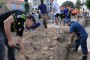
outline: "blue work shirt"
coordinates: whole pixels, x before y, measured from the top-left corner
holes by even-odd
[[[87,33],[83,27],[78,23],[73,21],[72,23],[71,21],[70,29],[70,33],[75,32],[78,38],[79,37],[85,35],[87,35]]]
[[[45,4],[40,4],[38,7],[38,8],[41,12],[42,14],[46,14],[47,12],[47,8]]]

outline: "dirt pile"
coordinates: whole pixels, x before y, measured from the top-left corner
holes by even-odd
[[[80,49],[78,52],[75,52],[69,51],[69,53],[67,57],[67,60],[81,60],[82,56],[82,53]],[[90,52],[88,55],[88,59],[86,60],[90,60]]]
[[[32,60],[80,60],[80,58],[82,55],[81,51],[76,53],[72,51],[72,50],[67,47],[70,45],[68,45],[70,38],[71,37],[63,32],[64,31],[69,31],[69,27],[65,26],[63,26],[65,27],[61,26],[60,29],[47,29],[41,28],[34,30],[36,31],[26,32],[24,34],[24,39],[23,40],[25,48],[28,54],[31,59]],[[17,60],[25,60],[25,58],[20,55],[22,54],[17,54],[16,57],[17,55]],[[90,58],[88,57],[88,60],[90,60]],[[83,25],[82,22],[81,24]],[[90,55],[88,55],[89,57]]]
[[[65,37],[69,36],[67,35],[62,31],[59,30],[61,29],[38,29],[32,32],[28,32],[24,33],[24,40],[23,40],[25,48],[28,54],[31,59],[32,60],[66,60],[66,59],[67,55],[66,57],[67,53],[68,49],[67,50],[68,42],[69,40],[66,38]],[[22,55],[18,55],[18,56],[17,60],[26,60],[20,56]]]

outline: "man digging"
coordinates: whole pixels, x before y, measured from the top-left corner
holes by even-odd
[[[88,35],[84,28],[78,23],[73,21],[72,23],[70,19],[66,19],[65,22],[69,27],[70,25],[70,33],[68,33],[72,35],[71,42],[72,44],[74,33],[77,35],[77,39],[75,41],[75,47],[74,51],[77,51],[79,47],[80,44],[81,46],[82,52],[83,56],[82,56],[81,60],[87,60],[88,50],[87,45],[87,41]]]
[[[36,23],[35,18],[33,16],[29,15],[24,15],[26,14],[22,11],[18,10],[14,10],[10,11],[0,15],[0,60],[4,60],[5,52],[5,43],[8,49],[8,60],[16,60],[15,57],[14,51],[15,53],[14,48],[16,48],[21,52],[22,52],[23,55],[27,58],[28,57],[25,51],[24,47],[22,43],[22,39],[24,27],[24,22],[28,28],[29,27],[30,27]],[[11,31],[12,32],[16,32],[16,35],[18,39],[18,43],[16,45],[12,37]],[[36,28],[35,26],[34,28]]]

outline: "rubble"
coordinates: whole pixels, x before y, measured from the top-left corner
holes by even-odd
[[[69,44],[70,40],[70,36],[64,33],[64,31],[67,32],[69,31],[69,27],[67,26],[60,26],[60,28],[59,29],[51,28],[49,26],[49,29],[39,28],[34,31],[30,32],[25,32],[24,35],[24,39],[23,40],[25,48],[28,54],[31,59],[32,60],[80,60],[80,58],[82,55],[81,51],[77,53],[71,51],[73,50],[69,47],[70,45]],[[17,57],[17,60],[25,60],[23,56],[22,58],[21,55],[18,55],[20,58]],[[80,21],[80,24],[84,26],[85,24],[85,20],[81,20],[83,21]],[[90,60],[89,57],[88,59]]]
[[[69,39],[68,41],[67,37],[65,40],[65,37],[69,36],[67,35],[63,32],[61,31],[63,30],[57,29],[46,29],[42,28],[40,29],[36,29],[35,31],[31,32],[25,32],[24,35],[24,39],[23,40],[25,48],[28,54],[31,59],[32,60],[66,60],[66,56],[68,49],[67,48]],[[17,55],[17,58],[17,60],[25,60],[23,56],[23,59],[21,56],[22,55]],[[18,58],[19,57],[21,57],[22,58]]]
[[[31,58],[31,60],[80,60],[81,55],[82,57],[81,51],[77,53],[71,51],[73,50],[68,48],[71,48],[69,47],[70,45],[69,44],[70,40],[70,36],[65,33],[66,32],[70,31],[69,30],[69,27],[67,26],[59,26],[61,27],[57,29],[53,28],[50,28],[50,27],[47,29],[41,28],[43,27],[39,28],[35,29],[37,30],[33,30],[28,32],[24,32],[23,41],[23,43],[25,47],[26,51],[28,54],[29,58]],[[25,57],[17,51],[16,54],[16,60],[25,60]],[[79,22],[83,25],[85,23],[85,21],[84,23],[82,19],[82,22]],[[90,59],[88,56],[88,60],[90,60]],[[90,54],[88,55],[89,56],[90,56]]]

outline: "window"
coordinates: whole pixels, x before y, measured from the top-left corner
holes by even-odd
[[[24,11],[22,10],[24,10],[24,6],[22,5],[20,5],[20,10]]]
[[[33,0],[36,1],[38,0]]]
[[[16,4],[12,4],[11,8],[12,10],[17,9]]]
[[[50,7],[52,4],[53,3],[50,3]]]

